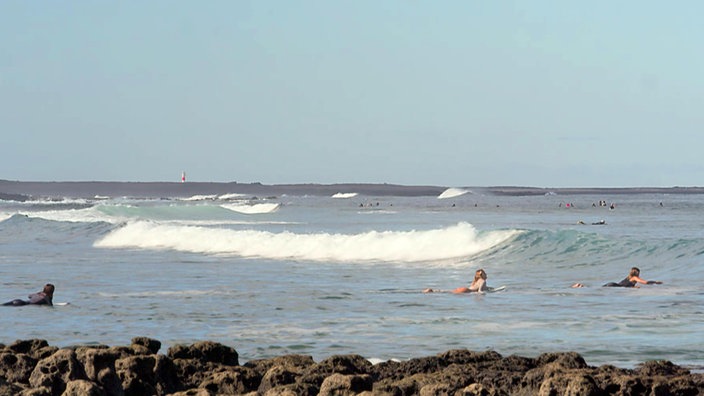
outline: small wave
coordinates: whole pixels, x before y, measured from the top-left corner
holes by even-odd
[[[101,212],[95,206],[83,209],[54,210],[46,211],[35,211],[21,213],[28,217],[60,222],[83,223],[105,222],[115,224],[117,224],[125,220],[109,216]]]
[[[227,194],[224,194],[217,197],[218,200],[226,200],[224,201],[231,200],[237,200],[245,198],[246,196],[245,194],[235,193],[231,193]]]
[[[332,196],[332,198],[342,199],[346,199],[355,197],[359,194],[354,192],[353,192],[351,193],[337,193]]]
[[[90,200],[81,198],[74,198],[62,197],[64,198],[56,199],[44,198],[33,200],[28,200],[23,203],[30,205],[39,206],[45,205],[46,206],[55,206],[78,205],[89,205],[91,204]]]
[[[236,212],[246,214],[260,214],[271,213],[279,209],[280,205],[279,203],[261,203],[259,204],[249,205],[245,204],[239,205],[231,204],[227,204],[219,205],[223,208]]]
[[[469,193],[471,191],[467,190],[458,188],[448,188],[436,198],[440,199],[444,199],[456,197]]]
[[[381,209],[373,209],[371,210],[359,211],[356,213],[361,214],[387,214],[395,214],[399,213],[397,211]]]
[[[218,196],[216,195],[194,195],[194,196],[183,198],[178,198],[178,200],[183,201],[199,201],[214,200],[218,198]]]
[[[208,254],[228,254],[246,257],[258,257],[276,259],[295,259],[315,261],[374,262],[430,262],[470,256],[492,249],[517,235],[520,231],[510,230],[479,232],[470,224],[466,223],[439,229],[419,231],[372,231],[356,234],[334,234],[324,233],[298,234],[290,232],[277,233],[254,230],[234,230],[158,224],[147,222],[133,222],[115,230],[93,245],[102,248],[135,248],[163,250],[167,249]]]

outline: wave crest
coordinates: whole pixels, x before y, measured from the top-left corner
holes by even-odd
[[[444,260],[471,256],[491,249],[517,235],[521,231],[511,230],[479,232],[470,224],[463,223],[440,229],[417,231],[372,231],[356,234],[336,234],[322,233],[300,234],[289,232],[276,233],[253,230],[235,230],[190,226],[167,225],[148,222],[133,222],[115,230],[93,245],[100,248],[122,248],[165,249],[208,254],[228,254],[246,257],[257,257],[275,259],[291,259],[316,261],[371,262],[375,261],[394,262],[419,262]]]
[[[459,188],[448,188],[440,194],[437,198],[440,199],[444,199],[456,197],[469,193],[471,191]]]
[[[244,214],[260,214],[271,213],[279,209],[280,205],[279,203],[261,203],[252,205],[246,204],[225,204],[219,205],[223,208],[236,212]]]
[[[337,193],[333,195],[332,194],[332,198],[344,199],[356,197],[359,194],[354,192],[353,192],[351,193]]]

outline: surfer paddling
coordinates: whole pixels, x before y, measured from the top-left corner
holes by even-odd
[[[616,287],[637,288],[639,284],[653,285],[654,284],[662,284],[663,282],[659,281],[642,279],[640,276],[640,269],[636,267],[632,267],[627,277],[619,282],[610,282],[603,285],[605,287]],[[586,286],[581,283],[576,283],[570,286],[573,288],[581,288]]]
[[[46,284],[43,289],[43,290],[37,293],[33,293],[28,296],[29,300],[16,299],[2,304],[5,306],[13,306],[36,305],[46,305],[53,306],[53,295],[55,288],[53,284]]]
[[[478,292],[482,292],[487,291],[488,287],[486,283],[487,275],[483,269],[478,269],[475,273],[474,279],[473,280],[469,287],[458,287],[451,292],[457,294],[465,293]],[[422,291],[425,293],[432,293],[437,291],[431,288],[428,288]]]
[[[637,284],[649,284],[647,285],[656,284],[662,284],[662,281],[645,280],[640,277],[640,270],[636,267],[632,267],[630,271],[628,276],[618,283],[614,282],[610,282],[604,285],[606,287],[638,287]]]

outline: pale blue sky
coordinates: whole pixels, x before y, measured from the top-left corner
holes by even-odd
[[[513,185],[547,187],[642,186],[704,186],[704,23],[704,2],[696,1],[273,1],[80,1],[56,2],[9,0],[0,2],[0,127],[2,131],[0,179],[33,180],[178,181],[184,169],[190,180],[277,183],[323,183],[358,182],[468,186]]]

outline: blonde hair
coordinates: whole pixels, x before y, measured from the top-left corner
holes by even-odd
[[[486,272],[482,269],[478,269],[475,273],[474,279],[473,282],[477,282],[480,279],[486,279],[487,277]]]

